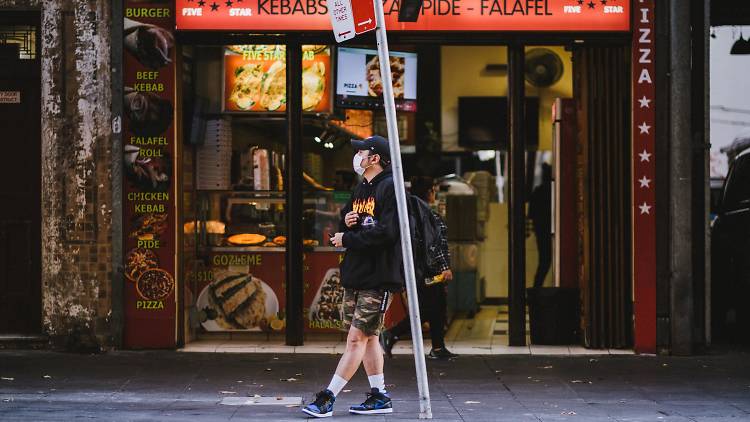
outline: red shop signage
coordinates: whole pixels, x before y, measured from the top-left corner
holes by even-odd
[[[632,54],[633,71],[632,140],[633,266],[635,326],[635,348],[637,352],[656,353],[656,239],[655,178],[656,170],[655,141],[655,69],[654,0],[639,0],[634,17],[634,30]]]
[[[619,31],[630,31],[630,17],[631,9],[629,0],[424,0],[421,15],[417,22],[397,22],[399,0],[383,0],[387,26],[390,31]],[[308,31],[332,31],[328,12],[328,0],[176,0],[176,24],[178,30]]]

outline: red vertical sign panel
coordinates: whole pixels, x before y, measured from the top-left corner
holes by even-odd
[[[351,0],[356,34],[361,34],[375,29],[376,27],[375,13],[373,0]]]
[[[656,353],[656,259],[655,178],[656,170],[655,141],[655,67],[654,0],[640,0],[634,3],[633,65],[632,126],[632,162],[633,245],[633,267],[635,330],[635,351],[643,353]]]
[[[175,170],[174,98],[175,92],[174,40],[172,32],[174,25],[174,10],[172,1],[157,1],[147,2],[131,0],[125,2],[123,82],[124,86],[124,107],[123,236],[125,260],[124,266],[124,346],[128,348],[173,348],[176,344],[175,214]]]

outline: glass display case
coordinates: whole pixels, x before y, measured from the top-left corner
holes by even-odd
[[[198,322],[204,332],[282,332],[286,325],[286,231],[285,193],[272,191],[197,191],[197,218],[193,226],[198,268],[195,279],[195,308]],[[303,273],[304,283],[304,318],[307,331],[336,331],[343,327],[343,315],[340,308],[340,296],[344,293],[340,283],[339,263],[343,257],[343,250],[329,245],[329,238],[338,228],[340,211],[349,199],[349,192],[311,191],[305,194],[302,220],[304,255]]]
[[[203,250],[234,248],[263,248],[263,250],[283,250],[286,244],[286,231],[285,193],[270,191],[198,191],[196,229],[198,249]],[[337,231],[340,218],[340,211],[349,199],[350,192],[324,191],[311,191],[305,193],[303,218],[301,222],[303,231],[303,246],[309,250],[329,250],[329,238]]]

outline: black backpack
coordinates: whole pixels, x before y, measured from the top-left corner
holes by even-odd
[[[423,283],[426,278],[431,277],[437,274],[437,263],[435,258],[440,244],[440,230],[429,205],[421,199],[413,195],[409,194],[407,198],[408,203],[407,205],[409,217],[410,231],[416,279],[418,283]]]

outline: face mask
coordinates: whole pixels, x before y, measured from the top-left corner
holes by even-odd
[[[361,163],[363,158],[358,154],[353,155],[353,169],[358,175],[362,176],[365,171],[365,169],[361,167]]]
[[[361,164],[364,158],[359,154],[355,154],[353,158],[353,169],[358,175],[362,176],[366,170],[366,169],[370,167],[372,165],[367,165],[369,166],[362,168]]]

